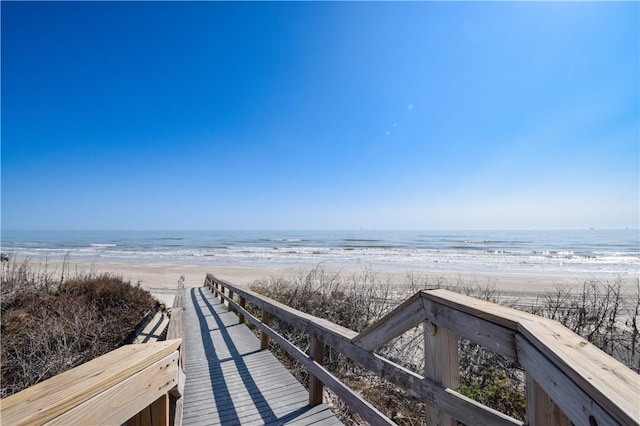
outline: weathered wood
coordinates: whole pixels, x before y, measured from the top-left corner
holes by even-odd
[[[571,422],[568,418],[531,376],[527,373],[526,382],[527,404],[527,423],[532,426],[543,425],[566,426],[571,426]]]
[[[432,405],[437,402],[439,407],[462,422],[468,424],[501,425],[522,425],[522,422],[500,413],[433,382],[394,363],[352,343],[357,334],[353,331],[324,320],[296,310],[266,297],[242,288],[235,287],[236,294],[241,294],[253,304],[281,319],[286,317],[286,322],[321,339],[326,344],[332,347],[374,373],[407,390],[410,394],[419,398],[427,404]],[[254,324],[258,328],[262,330],[260,324]],[[214,281],[218,278],[211,276]],[[227,282],[226,286],[233,286]]]
[[[381,346],[410,329],[418,325],[426,319],[426,315],[424,307],[422,303],[420,293],[415,294],[386,315],[359,334],[353,339],[353,343],[367,350],[371,351]]]
[[[241,288],[219,279],[210,274],[209,275],[222,286],[233,288],[236,294],[246,298],[250,302],[262,310],[266,310],[273,316],[286,322],[294,327],[303,331],[313,333],[313,330],[322,330],[323,335],[330,334],[334,334],[342,336],[349,335],[351,340],[359,334],[347,328],[292,308],[286,305],[247,289]],[[221,300],[228,300],[225,295]]]
[[[560,370],[574,382],[600,406],[610,413],[620,424],[640,423],[640,376],[596,347],[558,323],[549,319],[537,318],[537,321],[524,321],[519,324],[519,330],[525,338],[549,359]]]
[[[310,373],[309,382],[309,405],[313,407],[323,403],[323,383],[314,375]],[[320,365],[323,365],[324,355],[324,344],[318,338],[312,338],[310,344],[310,358]]]
[[[163,334],[165,334],[169,324],[169,317],[166,311],[162,310],[158,310],[149,313],[144,321],[146,323],[138,333],[135,338],[131,343],[138,344],[148,343],[160,340],[162,340]]]
[[[169,312],[170,319],[169,324],[167,331],[167,340],[180,339],[184,337],[183,313],[183,309],[181,306],[176,308],[172,308]]]
[[[590,395],[571,379],[557,366],[522,335],[517,335],[518,355],[519,362],[525,369],[530,378],[534,380],[575,425],[590,425],[595,421],[597,425],[631,425],[638,424],[638,418],[620,422],[593,400]]]
[[[2,400],[0,415],[4,424],[18,425],[35,424],[43,424],[53,419],[99,394],[177,351],[181,344],[181,339],[137,345],[127,345],[115,350],[75,368],[40,383]]]
[[[424,330],[425,377],[430,379],[446,388],[458,389],[459,385],[458,339],[458,335],[445,328],[441,327],[429,322],[425,322],[423,326]],[[447,414],[437,406],[437,403],[427,407],[428,423],[438,425],[448,425],[455,426],[456,422],[453,416]]]
[[[150,405],[151,419],[153,426],[169,426],[169,399],[168,394],[165,393]]]
[[[239,305],[243,308],[247,307],[246,306],[246,300],[244,297],[240,297],[240,300]],[[244,324],[245,320],[244,321],[244,317],[242,314],[238,314],[240,324]]]
[[[424,297],[441,305],[450,307],[457,310],[505,327],[515,331],[519,321],[534,319],[540,317],[514,309],[505,307],[497,304],[441,289],[421,291]]]
[[[167,331],[167,339],[174,339],[178,338],[182,340],[182,346],[180,352],[178,375],[178,385],[173,389],[169,398],[169,422],[171,426],[181,426],[182,422],[182,415],[183,397],[185,377],[184,373],[186,361],[184,318],[184,295],[185,291],[184,286],[184,276],[180,276],[174,300],[173,307],[170,311],[170,318],[169,327]]]
[[[184,282],[185,281],[184,276],[181,276],[179,280],[178,279],[178,284],[176,293],[172,307],[175,308],[182,308],[183,304]]]
[[[603,408],[621,424],[640,424],[640,376],[622,364],[590,344],[584,339],[554,321],[506,307],[441,290],[423,291],[424,297],[435,302],[513,330],[525,336],[529,342],[548,357],[556,367],[576,383],[593,401]]]
[[[495,425],[522,425],[522,422],[500,413],[448,389],[430,380],[403,368],[373,353],[357,346],[352,343],[353,334],[343,335],[340,339],[336,333],[320,333],[323,339],[327,339],[324,343],[336,349],[376,374],[404,388],[411,394],[431,405],[436,404],[444,411],[455,416],[459,420],[468,424]],[[265,327],[246,311],[245,315],[250,322],[276,340],[277,343],[304,365],[304,360],[296,358],[294,349],[299,350],[273,330]],[[368,406],[357,407],[358,402],[349,397],[343,398],[334,388],[321,378],[321,380],[356,410],[367,410]],[[375,418],[375,412],[370,417]],[[368,417],[365,412],[364,417]]]
[[[606,424],[610,418],[622,424],[639,424],[640,377],[621,364],[594,348],[572,333],[566,334],[557,323],[533,315],[443,290],[430,290],[419,293],[426,318],[441,329],[448,329],[497,353],[520,362],[540,385],[574,423],[595,422]],[[270,315],[317,338],[377,374],[404,388],[413,395],[468,424],[522,424],[517,421],[458,394],[450,388],[414,374],[374,354],[371,350],[398,334],[420,316],[420,308],[414,304],[416,296],[406,303],[408,314],[397,310],[359,335],[351,330],[301,312],[245,289],[240,288],[210,275],[210,281],[228,287]],[[577,389],[581,392],[579,398],[559,398],[559,392],[572,393]],[[563,391],[553,389],[556,377]],[[537,350],[542,356],[529,349],[522,350],[527,344]],[[571,410],[583,413],[578,416],[571,414]],[[575,408],[576,401],[586,406]],[[526,344],[519,343],[524,339]]]
[[[263,350],[267,349],[269,344],[269,338],[268,334],[262,331],[260,335],[260,349]],[[269,312],[265,310],[262,310],[262,316],[261,320],[264,325],[269,326],[271,322],[271,316]]]
[[[480,345],[498,354],[513,360],[517,358],[515,339],[516,330],[489,321],[436,302],[425,296],[423,292],[421,299],[425,310],[428,321],[438,326],[449,329],[472,342]]]
[[[340,424],[325,404],[312,408],[308,406],[309,394],[275,358],[270,352],[259,350],[259,339],[246,327],[238,325],[236,316],[214,298],[213,294],[194,288],[186,299],[191,305],[185,309],[185,321],[189,353],[187,359],[190,373],[185,386],[185,403],[183,407],[183,422],[184,426],[199,425],[251,424],[265,424],[334,425]]]
[[[228,296],[229,300],[233,301],[234,299],[234,293],[232,289],[230,287],[228,290]],[[234,307],[232,303],[229,303],[228,305],[228,309],[233,312],[235,312]]]
[[[267,327],[248,312],[243,312],[247,319],[264,332],[281,347],[299,362],[308,369],[309,373],[314,376],[328,387],[349,406],[353,407],[364,420],[373,425],[390,425],[395,424],[371,404],[343,383],[321,365],[274,330]]]

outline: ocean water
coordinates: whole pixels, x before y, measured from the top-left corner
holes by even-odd
[[[328,269],[364,269],[427,272],[554,274],[583,276],[624,275],[638,276],[640,272],[640,230],[574,230],[406,231],[385,231],[365,230],[341,231],[3,231],[1,237],[1,253],[22,258],[59,260],[66,257],[73,261],[159,262],[219,266],[255,266],[312,268],[319,265]]]

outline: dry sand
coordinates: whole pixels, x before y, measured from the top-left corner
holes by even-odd
[[[306,274],[308,270],[288,268],[275,268],[236,266],[211,266],[180,264],[107,262],[97,263],[73,261],[65,264],[65,276],[71,276],[77,273],[108,273],[121,276],[135,284],[139,282],[142,287],[148,290],[159,300],[168,306],[172,304],[178,280],[184,275],[186,287],[201,287],[207,273],[212,273],[218,277],[238,285],[247,285],[255,281],[278,277],[289,278]],[[492,285],[500,292],[525,302],[534,300],[539,295],[552,290],[558,285],[580,288],[588,277],[523,274],[491,273],[466,273],[462,274],[429,272],[422,274],[414,274],[418,282],[423,283],[422,287],[436,287],[440,281],[455,285],[459,280],[466,284]],[[375,271],[375,277],[381,284],[389,281],[400,288],[409,284],[408,272]],[[625,292],[636,293],[636,277],[626,277],[624,281]],[[62,273],[63,262],[49,261],[46,266],[48,272]],[[347,277],[363,273],[363,271],[325,271],[329,273],[335,272]],[[603,279],[613,281],[617,277],[611,276]]]

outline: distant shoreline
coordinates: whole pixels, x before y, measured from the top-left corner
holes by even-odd
[[[311,268],[250,266],[235,266],[148,262],[116,262],[80,261],[72,259],[66,261],[29,259],[39,269],[57,275],[62,273],[64,264],[64,276],[69,277],[76,274],[105,273],[117,275],[148,290],[159,300],[168,306],[172,305],[178,281],[184,275],[186,287],[201,287],[208,272],[218,277],[238,285],[246,286],[256,281],[274,278],[289,278],[308,274]],[[336,270],[328,268],[323,270],[329,274],[340,274],[343,278],[365,273],[371,273],[379,284],[390,283],[401,288],[408,286],[410,280],[407,275],[412,274],[415,280],[425,287],[436,287],[444,281],[451,286],[459,281],[465,284],[490,285],[506,296],[528,300],[532,300],[548,291],[553,291],[557,285],[580,289],[586,280],[595,279],[605,282],[613,282],[618,276],[602,274],[597,276],[583,274],[565,275],[534,273],[527,274],[502,272],[468,271],[458,273],[446,271],[428,271],[422,272],[412,271],[389,271],[370,269],[348,269]],[[638,276],[633,274],[621,276],[624,292],[635,292]]]

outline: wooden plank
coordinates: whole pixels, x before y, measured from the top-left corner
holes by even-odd
[[[426,319],[426,313],[422,302],[420,293],[416,293],[404,302],[356,336],[351,342],[367,350],[371,351],[381,346],[410,329],[417,326]]]
[[[451,330],[474,343],[478,344],[498,354],[516,361],[517,355],[515,337],[516,331],[509,328],[466,313],[445,305],[440,304],[426,297],[421,297],[426,313],[427,320],[432,323]]]
[[[33,424],[43,424],[91,398],[158,361],[177,351],[181,344],[181,339],[140,345],[127,345],[84,364],[40,383],[2,400],[0,415],[4,424],[20,425]]]
[[[546,393],[538,383],[532,378],[530,374],[527,374],[526,379],[527,405],[527,423],[532,426],[543,425],[566,426],[572,426],[569,419]]]
[[[329,407],[325,404],[322,404],[315,407],[311,408],[306,412],[298,417],[294,420],[283,423],[286,425],[302,425],[325,426],[332,426],[343,425],[335,416]]]
[[[624,422],[620,422],[613,417],[590,397],[586,392],[521,334],[516,335],[518,347],[518,359],[529,375],[560,408],[567,417],[576,425],[588,425],[592,424],[603,425],[638,425],[638,418],[628,420]]]
[[[240,297],[240,301],[239,305],[243,308],[247,307],[246,306],[246,300],[244,297]],[[240,325],[241,324],[244,324],[245,320],[243,315],[239,314],[238,316]]]
[[[152,403],[150,407],[151,417],[151,424],[154,426],[169,426],[169,399],[168,394],[165,393]]]
[[[151,318],[151,314],[146,318],[149,320],[131,343],[137,344],[141,344],[153,342],[160,340],[160,339],[167,328],[169,323],[169,318],[165,311],[156,311]]]
[[[173,308],[182,308],[183,306],[184,281],[184,276],[180,276],[182,277],[179,279],[175,297],[174,296],[174,301],[172,307]]]
[[[349,336],[345,336],[341,339],[337,339],[335,334],[322,335],[328,339],[325,343],[335,348],[363,366],[384,378],[406,389],[411,394],[421,399],[426,403],[432,405],[437,404],[442,410],[463,422],[469,424],[500,425],[522,425],[522,422],[491,409],[432,381],[407,370],[373,353],[353,344]],[[382,420],[375,418],[375,412],[371,413],[371,418],[357,410],[368,410],[368,407],[359,406],[358,395],[352,396],[344,396],[339,393],[341,389],[336,390],[333,386],[345,386],[334,377],[338,383],[329,382],[322,376],[321,380],[349,405],[351,406],[370,423],[375,423]],[[266,333],[312,372],[314,367],[307,365],[310,361],[302,352],[273,330],[265,329]],[[246,318],[258,328],[263,329],[264,325],[259,323],[256,318],[245,312]],[[297,356],[295,351],[299,351],[302,355]],[[345,392],[353,391],[347,388]]]
[[[234,299],[234,293],[232,289],[230,288],[229,287],[228,294],[229,300],[233,301]],[[229,303],[228,305],[228,309],[233,312],[234,312],[234,307],[232,303]]]
[[[146,407],[145,409],[141,411],[126,422],[123,426],[151,426],[151,414],[150,407]]]
[[[322,404],[323,400],[323,383],[314,375],[310,373],[309,382],[309,405],[312,407]],[[310,357],[316,362],[321,365],[323,365],[324,357],[324,344],[318,338],[312,338],[310,344]]]
[[[308,406],[309,394],[273,356],[270,352],[259,350],[260,341],[247,327],[230,319],[236,316],[226,311],[211,293],[193,289],[190,297],[185,297],[185,303],[191,303],[185,309],[186,336],[188,351],[187,361],[190,372],[185,385],[185,400],[183,408],[183,424],[187,426],[197,424],[262,424],[266,423],[289,424],[310,424],[301,419],[312,408]],[[198,335],[197,330],[202,330],[208,334]],[[235,307],[241,308],[234,301]]]
[[[184,400],[182,396],[177,397],[172,394],[170,394],[171,401],[169,406],[170,408],[169,418],[170,422],[170,426],[182,426],[183,410],[183,404]]]
[[[359,333],[331,322],[292,308],[286,305],[247,289],[237,287],[227,282],[214,277],[215,280],[222,285],[233,289],[235,293],[245,298],[251,303],[263,310],[267,310],[270,314],[301,330],[312,334],[316,331],[321,331],[323,335],[330,333],[334,333],[341,336],[350,335],[351,340]],[[225,295],[222,300],[229,301],[229,298]]]
[[[476,317],[497,324],[515,331],[518,329],[518,323],[522,320],[532,320],[539,319],[540,317],[510,308],[486,301],[455,293],[442,289],[428,290],[422,292],[423,297],[442,305],[447,306]]]
[[[252,303],[269,312],[278,318],[285,317],[287,322],[323,340],[327,344],[376,374],[405,389],[412,395],[417,397],[427,404],[432,405],[437,403],[440,408],[464,423],[469,424],[502,425],[522,425],[522,422],[491,409],[421,376],[352,343],[357,334],[353,331],[290,308],[250,291],[235,287],[236,293],[244,296]],[[255,318],[251,317],[250,321],[255,322]],[[256,327],[261,328],[259,324],[254,323]],[[225,282],[226,287],[232,285]],[[211,275],[212,279],[218,280]]]
[[[183,313],[183,307],[173,308],[169,311],[170,318],[169,325],[167,332],[167,340],[182,339],[184,336]]]
[[[269,341],[268,333],[267,335],[265,332],[261,332],[260,337],[260,349],[263,350],[268,349]],[[271,317],[269,312],[265,310],[262,310],[262,317],[261,319],[263,324],[269,326],[271,322]]]
[[[178,384],[178,363],[179,353],[175,352],[132,376],[116,384],[110,388],[46,423],[48,425],[93,424],[97,423],[106,425],[123,423],[167,393]],[[154,409],[152,408],[151,415],[154,419]]]
[[[379,410],[348,387],[327,370],[283,337],[271,329],[262,329],[267,332],[272,340],[276,342],[299,362],[307,368],[310,374],[312,374],[320,380],[348,405],[356,410],[361,417],[368,423],[372,425],[390,425],[395,424],[383,414]],[[263,324],[257,323],[256,326],[260,327]],[[247,318],[249,318],[248,313],[246,313]],[[252,317],[250,320],[256,318]]]
[[[540,318],[535,321],[521,321],[519,328],[521,333],[528,343],[539,351],[549,360],[547,364],[554,364],[557,370],[561,371],[598,405],[611,414],[616,421],[622,424],[637,424],[640,420],[640,376],[593,345],[555,321]],[[544,384],[539,381],[536,376],[537,372],[527,369],[544,389]],[[518,348],[519,358],[523,348]],[[552,397],[557,403],[562,406],[559,401]]]
[[[394,423],[372,405],[355,392],[349,388],[321,365],[306,354],[274,330],[265,325],[247,311],[242,308],[233,301],[227,298],[229,303],[233,305],[237,312],[243,314],[247,320],[266,334],[299,362],[308,369],[309,373],[313,375],[336,393],[336,395],[346,402],[349,406],[353,407],[364,420],[373,425],[388,425]]]
[[[490,408],[472,399],[460,394],[452,389],[435,388],[433,394],[434,404],[441,410],[456,418],[460,422],[464,424],[478,426],[511,426],[515,425],[522,426],[524,423],[505,414]]]
[[[451,293],[444,290],[431,290],[424,292],[425,297],[433,302],[451,307],[468,314],[517,331],[525,335],[531,343],[548,357],[575,382],[579,384],[597,403],[608,411],[622,424],[640,418],[640,376],[622,364],[602,352],[557,322],[530,314],[468,297]]]
[[[424,322],[424,331],[425,377],[446,388],[458,389],[459,385],[458,339],[458,335],[447,329],[428,322]],[[456,426],[456,422],[455,418],[440,409],[436,404],[427,406],[428,424]]]

